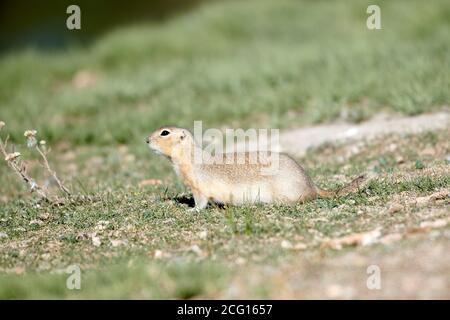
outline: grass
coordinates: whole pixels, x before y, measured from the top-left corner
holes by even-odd
[[[191,127],[195,119],[204,121],[203,127],[267,127],[286,128],[338,120],[358,122],[380,113],[412,115],[441,109],[450,102],[449,27],[450,7],[446,0],[430,6],[420,1],[380,1],[383,30],[370,32],[365,26],[367,2],[264,1],[223,1],[205,5],[194,11],[157,25],[136,25],[114,31],[87,47],[71,47],[64,51],[46,52],[25,49],[0,58],[0,117],[24,158],[31,159],[28,170],[41,181],[49,181],[39,168],[37,155],[24,148],[23,129],[38,129],[38,136],[54,148],[49,160],[69,187],[80,194],[95,195],[95,202],[54,207],[37,203],[4,164],[0,166],[0,231],[7,235],[0,238],[0,298],[252,298],[345,297],[347,285],[352,285],[357,297],[372,297],[365,287],[365,267],[375,261],[388,271],[386,286],[392,290],[379,293],[383,297],[403,297],[411,292],[394,281],[415,276],[423,286],[416,295],[449,296],[427,285],[426,273],[431,270],[438,280],[448,274],[450,265],[444,257],[449,248],[448,225],[425,232],[420,223],[448,218],[448,197],[420,205],[415,200],[449,188],[450,177],[446,158],[449,153],[448,130],[405,136],[392,136],[356,145],[327,144],[311,150],[299,160],[321,187],[335,188],[362,172],[370,172],[372,179],[356,193],[337,199],[319,199],[305,204],[232,207],[211,207],[196,214],[186,212],[189,194],[176,178],[167,161],[149,153],[142,139],[155,128],[168,123]],[[334,250],[323,247],[329,240],[379,228],[383,236],[399,234],[402,240],[392,244]],[[72,291],[65,288],[66,268],[75,263],[82,269],[82,290]],[[139,182],[148,178],[162,179],[162,185],[139,187]],[[81,89],[75,78],[81,70],[90,85]],[[418,252],[417,265],[421,273],[404,265]],[[394,204],[402,206],[394,215],[388,211]],[[101,241],[94,246],[93,237]]]
[[[443,0],[430,7],[421,1],[381,1],[383,30],[370,31],[366,27],[368,1],[356,1],[343,3],[280,1],[219,2],[204,6],[193,12],[159,25],[139,25],[117,30],[102,38],[89,47],[74,47],[62,52],[38,52],[31,49],[13,53],[1,59],[0,91],[1,117],[9,121],[15,141],[19,140],[22,126],[40,128],[42,134],[51,143],[66,141],[76,144],[110,145],[114,143],[138,144],[146,133],[164,123],[174,123],[189,127],[198,119],[204,120],[204,127],[239,126],[285,127],[339,119],[360,121],[383,110],[407,114],[415,114],[436,109],[448,103],[450,80],[449,37],[450,5]],[[80,69],[95,74],[98,79],[88,88],[73,90],[72,79]]]
[[[399,232],[409,234],[423,222],[449,217],[446,208],[448,200],[432,202],[423,207],[416,204],[415,199],[449,188],[450,176],[443,155],[448,152],[447,131],[404,137],[397,136],[368,143],[362,152],[347,159],[351,166],[347,174],[358,168],[358,163],[366,163],[364,170],[376,176],[357,192],[341,198],[319,199],[305,204],[289,205],[249,205],[241,207],[212,207],[195,214],[188,214],[183,199],[187,194],[172,180],[167,180],[169,191],[162,186],[120,188],[111,192],[98,193],[99,199],[91,204],[69,205],[61,207],[37,206],[24,199],[13,199],[0,208],[0,226],[9,236],[0,240],[0,265],[4,274],[0,279],[0,296],[7,298],[19,297],[114,298],[177,298],[231,296],[227,293],[231,279],[239,278],[243,267],[251,272],[263,266],[272,267],[291,265],[299,251],[284,248],[282,243],[287,241],[293,245],[300,244],[306,255],[318,252],[333,256],[329,249],[321,249],[328,240],[380,228],[385,235]],[[334,155],[330,160],[329,149],[322,147],[311,151],[299,161],[309,166],[314,161],[325,159],[318,170],[310,170],[315,181],[328,186],[340,186],[340,175],[329,174],[324,177],[321,172],[346,172],[337,159],[348,152],[349,145],[332,146]],[[372,158],[374,154],[389,158],[389,145],[398,144],[397,156],[403,157],[401,164],[393,164],[389,171],[377,173]],[[78,264],[83,272],[82,291],[64,290],[67,275],[62,272],[71,264]],[[243,286],[256,292],[250,293],[260,297],[272,297],[274,288],[262,283],[262,279],[256,279],[256,283]],[[397,214],[387,213],[394,202],[403,206]],[[432,140],[435,156],[422,155]],[[414,166],[419,158],[427,168],[419,169]],[[93,245],[92,236],[98,237],[102,243],[98,246]],[[410,145],[417,146],[418,153],[409,153]],[[445,245],[445,233],[439,237]],[[327,162],[338,164],[336,168]]]
[[[0,296],[4,299],[25,299],[29,298],[50,299],[59,299],[63,298],[76,299],[95,299],[99,297],[106,299],[167,299],[172,298],[189,299],[205,292],[214,292],[227,278],[227,271],[210,263],[175,262],[171,263],[152,263],[134,260],[130,260],[126,263],[117,262],[113,267],[106,265],[100,267],[100,271],[95,273],[90,272],[82,273],[81,282],[88,284],[86,287],[82,286],[80,290],[67,290],[66,281],[69,274],[64,270],[60,270],[56,273],[49,276],[44,276],[40,274],[29,274],[20,281],[10,277],[0,276],[1,287]]]

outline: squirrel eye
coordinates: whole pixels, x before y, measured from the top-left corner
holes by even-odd
[[[170,134],[170,132],[166,130],[164,130],[159,134],[162,136],[166,136]]]

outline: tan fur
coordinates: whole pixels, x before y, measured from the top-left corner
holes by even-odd
[[[328,191],[316,187],[302,167],[286,154],[254,152],[221,154],[214,156],[206,154],[196,143],[191,133],[186,129],[174,127],[162,127],[150,135],[147,139],[147,143],[152,150],[169,158],[176,172],[185,185],[190,188],[194,196],[196,208],[201,209],[206,207],[208,201],[213,201],[218,203],[240,205],[246,203],[260,202],[267,203],[288,203],[303,202],[314,198],[339,196],[351,191],[362,181],[363,177],[359,177],[343,188],[336,191]],[[275,169],[267,175],[267,170],[273,165]],[[203,161],[199,161],[194,155],[201,155]],[[165,131],[170,133],[164,136],[160,134]],[[277,156],[278,162],[274,162]]]

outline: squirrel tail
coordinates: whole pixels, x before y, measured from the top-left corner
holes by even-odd
[[[354,179],[349,183],[342,187],[336,190],[325,190],[317,187],[317,192],[320,197],[324,198],[328,198],[345,195],[356,190],[362,182],[366,179],[366,175],[363,174]]]

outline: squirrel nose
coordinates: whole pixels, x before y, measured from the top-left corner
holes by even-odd
[[[145,141],[148,145],[150,141],[150,139],[148,136]]]

